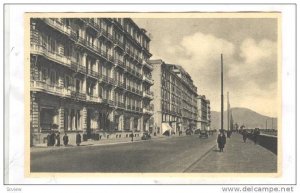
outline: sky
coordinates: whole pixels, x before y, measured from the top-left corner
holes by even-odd
[[[226,93],[229,92],[231,107],[245,107],[267,116],[277,117],[277,38],[277,19],[271,18],[174,18],[170,19],[166,18],[136,18],[132,19],[137,23],[139,27],[146,29],[151,38],[150,47],[150,51],[153,55],[150,59],[161,59],[167,63],[178,64],[182,66],[191,76],[195,84],[198,88],[198,94],[204,95],[211,101],[211,111],[220,111],[221,107],[220,78],[220,69],[221,53],[223,54],[224,72],[224,107],[226,110]]]

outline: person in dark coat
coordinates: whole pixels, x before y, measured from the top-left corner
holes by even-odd
[[[48,147],[51,146],[51,137],[50,133],[48,133],[47,138],[47,145]]]
[[[50,136],[50,140],[51,144],[49,145],[54,146],[55,144],[55,134],[53,130]]]
[[[226,137],[224,133],[225,132],[220,132],[220,134],[218,136],[217,141],[220,153],[221,151],[222,153],[225,146],[226,142]]]
[[[60,132],[58,132],[56,136],[56,146],[60,146]]]
[[[69,139],[66,132],[63,137],[63,142],[65,146],[67,146],[69,141]]]
[[[132,129],[132,133],[130,134],[131,138],[132,143],[134,138],[134,133]]]
[[[247,138],[247,134],[248,135],[246,130],[243,130],[242,133],[244,143],[246,143]]]
[[[76,142],[77,146],[79,146],[81,142],[81,136],[79,132],[78,132],[76,136]]]
[[[258,137],[260,134],[259,128],[255,128],[254,132],[253,133],[253,139],[255,144],[257,144]]]

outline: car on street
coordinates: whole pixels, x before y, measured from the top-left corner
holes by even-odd
[[[186,135],[192,135],[193,131],[190,129],[188,129],[184,132],[186,132]]]
[[[200,131],[200,129],[196,129],[194,132],[194,134],[200,134],[201,129]]]
[[[151,139],[151,135],[149,133],[145,132],[145,134],[144,132],[141,138],[143,140],[147,140]]]
[[[199,134],[199,138],[208,138],[208,132],[205,130],[200,130]]]

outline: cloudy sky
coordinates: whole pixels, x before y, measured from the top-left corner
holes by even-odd
[[[151,35],[151,39],[150,50],[153,55],[152,59],[161,59],[168,63],[181,64],[191,76],[195,84],[198,88],[198,94],[205,95],[211,102],[211,108],[215,111],[220,111],[220,54],[223,53],[224,63],[224,98],[226,102],[226,92],[230,91],[230,101],[232,107],[244,107],[249,108],[259,113],[270,116],[277,117],[277,19],[269,18],[264,19],[260,18],[233,18],[229,19],[223,18],[202,18],[170,19],[133,19],[139,26],[146,29]]]

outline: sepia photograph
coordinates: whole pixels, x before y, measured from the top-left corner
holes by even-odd
[[[281,16],[280,12],[250,13],[77,13],[25,13],[25,59],[26,73],[25,86],[26,104],[26,155],[25,166],[29,175],[74,173],[112,174],[140,173],[151,174],[163,174],[167,173],[182,174],[234,174],[268,174],[275,177],[281,174],[281,84],[281,33]]]

